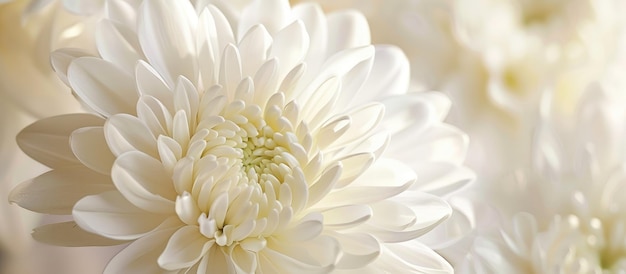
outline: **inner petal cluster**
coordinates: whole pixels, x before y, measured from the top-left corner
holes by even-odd
[[[188,225],[197,226],[201,234],[221,247],[241,243],[248,239],[257,243],[258,248],[265,245],[265,238],[284,228],[290,223],[295,211],[302,209],[307,199],[307,184],[302,167],[308,160],[305,148],[301,145],[290,120],[282,114],[286,109],[283,94],[277,93],[264,104],[265,112],[257,103],[246,103],[245,98],[234,98],[229,103],[226,94],[209,91],[200,95],[200,105],[179,103],[170,122],[160,126],[169,136],[163,134],[156,136],[160,159],[165,169],[171,172],[176,195],[176,212],[180,220]],[[185,102],[192,102],[193,94],[181,88],[173,96]]]

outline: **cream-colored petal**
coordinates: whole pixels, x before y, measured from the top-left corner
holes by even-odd
[[[236,245],[231,251],[230,255],[237,270],[243,273],[254,273],[257,267],[256,253],[243,249],[240,245]]]
[[[50,58],[51,64],[57,75],[66,85],[71,86],[67,78],[68,70],[71,63],[76,59],[82,57],[91,56],[93,55],[85,51],[80,49],[70,48],[63,48],[50,53]]]
[[[132,151],[123,154],[116,159],[111,172],[111,177],[115,185],[122,195],[130,202],[136,206],[150,212],[166,214],[167,213],[174,213],[176,194],[171,177],[166,173],[164,168],[158,160],[144,153],[136,151]]]
[[[360,153],[347,156],[337,160],[342,163],[343,169],[340,177],[335,187],[338,188],[346,187],[363,174],[371,165],[374,161],[374,155],[371,153]]]
[[[209,250],[207,255],[202,258],[199,265],[197,273],[207,273],[211,272],[218,273],[227,273],[232,274],[236,273],[236,268],[231,260],[225,252],[223,248],[217,245],[213,245]]]
[[[240,40],[247,31],[249,29],[254,25],[261,24],[267,29],[269,33],[273,35],[288,24],[290,19],[290,7],[288,1],[272,0],[263,0],[261,1],[257,0],[252,2],[244,8],[238,23],[237,39]]]
[[[405,272],[403,273],[431,273],[435,274],[454,273],[452,266],[439,255],[431,249],[417,241],[410,241],[410,242],[395,244],[385,244],[380,258],[373,263],[372,268],[381,271],[388,271],[391,273]]]
[[[393,227],[396,223],[382,221],[374,217],[368,223],[367,230],[380,240],[387,243],[391,242],[396,243],[409,241],[418,237],[428,232],[445,220],[452,214],[452,210],[450,206],[447,202],[436,196],[420,192],[406,191],[394,197],[393,201],[399,203],[412,209],[416,221],[398,231],[397,227]],[[386,214],[385,207],[375,207],[371,208],[374,210],[373,216],[377,216],[381,214]]]
[[[104,19],[98,25],[96,29],[95,36],[97,43],[99,53],[102,58],[111,62],[116,65],[126,73],[132,75],[135,70],[135,66],[138,60],[145,59],[140,47],[135,33],[128,27],[110,20]]]
[[[171,88],[175,85],[177,77],[181,75],[194,80],[198,79],[198,66],[196,58],[195,41],[193,38],[193,32],[197,25],[198,18],[192,5],[188,2],[173,4],[170,1],[162,0],[151,1],[143,2],[141,6],[138,21],[138,38],[142,49],[147,59],[150,63],[159,73]]]
[[[342,255],[337,263],[337,269],[352,269],[361,267],[370,263],[379,257],[382,248],[378,240],[370,234],[364,233],[355,233],[351,232],[343,233],[339,231],[327,230],[325,233],[337,239],[341,246]]]
[[[235,92],[236,88],[242,79],[241,60],[240,54],[238,49],[233,45],[229,43],[224,50],[221,58],[221,62],[219,68],[219,84],[223,86],[225,90],[229,95],[230,98],[232,99]]]
[[[155,214],[136,207],[127,200],[117,191],[109,191],[94,195],[85,197],[76,203],[72,213],[77,224],[87,231],[106,237],[119,240],[133,240],[142,237],[157,227],[166,220],[168,215]]]
[[[300,118],[307,123],[308,126],[312,129],[316,129],[321,126],[323,122],[325,122],[330,113],[334,108],[338,96],[341,90],[341,82],[339,78],[335,77],[331,77],[319,85],[316,89],[313,96],[308,99],[304,104],[300,113]]]
[[[282,29],[273,35],[274,40],[271,46],[269,54],[269,58],[277,58],[280,64],[279,78],[283,78],[291,69],[303,61],[308,50],[309,44],[309,38],[304,25],[301,21],[297,20]]]
[[[462,188],[476,179],[476,174],[468,168],[444,162],[437,163],[423,163],[419,165],[415,165],[414,168],[418,176],[418,180],[415,184],[413,189],[430,193],[435,195],[442,196],[446,195]]]
[[[336,190],[326,195],[320,204],[322,206],[335,207],[347,205],[351,204],[370,203],[390,198],[402,193],[408,189],[413,182],[409,181],[397,186],[353,186]]]
[[[54,214],[71,214],[74,204],[85,196],[96,194],[115,189],[109,176],[103,175],[82,166],[73,166],[71,167],[57,168],[16,186],[11,192],[9,196],[9,201],[17,204],[24,208],[41,213]]]
[[[324,217],[324,224],[325,228],[338,229],[342,229],[357,226],[362,223],[366,221],[371,217],[373,213],[370,207],[366,205],[361,205],[355,204],[353,205],[349,205],[338,207],[336,207],[321,211],[321,212]]]
[[[359,177],[350,186],[368,186],[391,187],[397,187],[417,180],[417,176],[412,168],[401,162],[394,159],[382,158],[377,160]]]
[[[353,110],[350,110],[347,114],[351,120],[351,124],[344,134],[337,139],[332,145],[340,147],[348,145],[354,141],[362,138],[373,132],[373,131],[383,119],[385,108],[381,103],[371,103],[369,104],[360,106]]]
[[[362,47],[347,49],[337,53],[326,59],[321,68],[319,74],[313,75],[315,76],[309,84],[305,87],[301,87],[302,89],[299,94],[296,95],[296,99],[301,102],[308,102],[318,88],[322,84],[332,77],[340,77],[348,74],[353,69],[363,62],[369,62],[373,59],[375,52],[375,48],[372,46],[364,46]]]
[[[326,21],[326,17],[322,9],[319,5],[312,3],[304,3],[293,6],[292,11],[293,17],[302,21],[305,27],[309,37],[309,48],[304,61],[313,71],[317,71],[323,62],[324,60],[319,56],[326,56],[326,45],[328,41],[328,29]]]
[[[324,235],[319,236],[307,241],[297,242],[284,241],[273,239],[269,239],[267,248],[287,256],[298,261],[308,264],[314,265],[327,266],[335,264],[342,251],[339,243],[335,237]]]
[[[262,273],[321,273],[329,273],[334,269],[334,265],[327,265],[311,264],[296,259],[286,254],[281,253],[268,248],[259,253],[260,271]]]
[[[363,14],[355,11],[340,11],[327,15],[328,27],[329,35],[327,47],[327,56],[329,56],[340,51],[347,49],[356,48],[370,44],[370,33],[369,26],[366,19]]]
[[[388,150],[385,152],[410,165],[414,165],[423,162],[437,162],[439,161],[460,164],[464,161],[467,151],[469,142],[469,138],[464,132],[453,126],[446,124],[433,125],[433,126],[416,137],[416,129],[408,128],[392,137]],[[420,157],[415,157],[415,155],[420,155]]]
[[[69,135],[75,130],[82,127],[93,126],[100,126],[105,122],[102,118],[89,114],[70,114],[52,117],[40,120],[23,129],[17,136],[17,142],[21,149],[28,155],[41,163],[53,168],[75,165],[79,165],[80,163],[73,154],[70,147]]]
[[[170,130],[172,126],[172,117],[166,106],[157,99],[149,95],[142,95],[137,105],[137,117],[146,124],[146,125],[151,131],[154,136],[167,136],[171,134]]]
[[[140,3],[139,1],[113,0],[109,0],[106,4],[104,11],[106,15],[105,17],[110,20],[121,24],[127,26],[132,26],[135,30],[137,23],[137,13],[134,11],[137,10]]]
[[[157,260],[159,265],[163,268],[169,270],[174,270],[191,267],[199,261],[215,243],[215,240],[210,240],[200,233],[198,226],[183,226],[174,233],[170,238],[165,248]]]
[[[60,246],[74,247],[87,246],[107,246],[124,244],[126,241],[115,240],[103,237],[96,234],[90,233],[80,228],[74,221],[69,222],[55,223],[37,227],[33,229],[32,237],[36,240],[43,243]]]
[[[142,274],[164,273],[171,274],[177,273],[177,271],[167,271],[163,269],[158,265],[157,260],[159,256],[163,251],[170,237],[176,230],[176,228],[168,228],[150,233],[134,241],[114,257],[113,257],[104,270],[105,274],[133,273]]]
[[[148,127],[138,118],[134,116],[126,114],[119,114],[111,117],[107,120],[104,126],[105,138],[110,148],[114,155],[119,156],[125,152],[134,151],[140,151],[148,154],[153,157],[158,157],[157,144],[156,138]]]
[[[267,54],[273,39],[263,25],[256,25],[251,28],[248,31],[243,37],[239,43],[238,46],[241,55],[243,76],[253,76],[264,62],[268,59]]]
[[[68,80],[72,88],[80,98],[91,108],[104,116],[110,116],[117,113],[124,113],[135,114],[135,107],[138,97],[135,82],[130,75],[122,71],[113,64],[105,60],[93,57],[81,57],[73,61],[68,68]]]
[[[314,205],[325,197],[334,187],[336,183],[341,175],[342,171],[342,166],[339,162],[338,164],[331,167],[324,171],[320,177],[309,189],[309,199],[307,203],[307,207]]]
[[[424,93],[408,93],[408,94],[392,96],[382,99],[385,106],[385,115],[381,124],[382,127],[390,132],[395,139],[402,138],[414,139],[419,134],[440,120],[436,106],[430,102]]]
[[[351,104],[356,105],[369,102],[389,96],[403,94],[409,90],[410,74],[409,62],[403,52],[397,47],[385,45],[377,45],[372,66],[367,79],[363,85],[357,96],[353,96]]]
[[[148,63],[142,60],[137,63],[135,70],[135,75],[139,94],[142,96],[148,95],[158,100],[162,104],[163,104],[170,113],[174,112],[172,87],[167,84],[162,76]]]
[[[308,241],[315,238],[319,236],[324,228],[324,216],[317,212],[312,212],[302,217],[298,220],[295,220],[288,224],[289,227],[282,231],[281,231],[279,235],[275,235],[282,241],[289,242],[294,242]]]
[[[115,161],[115,157],[111,152],[105,140],[104,131],[102,126],[96,127],[84,127],[73,131],[70,137],[70,146],[77,159],[83,164],[93,170],[105,175],[110,174],[113,163]]]

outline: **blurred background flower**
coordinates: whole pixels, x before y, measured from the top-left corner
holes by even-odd
[[[589,88],[576,111],[576,115],[568,119],[550,115],[543,118],[536,131],[531,165],[521,169],[509,180],[501,182],[510,188],[500,193],[500,197],[489,197],[492,203],[500,210],[501,216],[500,220],[491,224],[493,231],[480,235],[462,271],[470,273],[492,273],[502,271],[509,273],[545,273],[555,271],[561,273],[620,273],[626,271],[626,206],[619,190],[624,188],[626,183],[626,167],[625,163],[626,147],[626,105],[622,87],[616,92],[611,92],[609,87],[594,84]]]

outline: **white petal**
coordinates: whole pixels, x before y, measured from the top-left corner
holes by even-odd
[[[407,92],[409,87],[410,73],[409,63],[407,58],[399,48],[392,46],[376,46],[374,61],[368,78],[362,88],[359,92],[359,96],[354,96],[352,103],[356,105],[374,100],[378,98],[383,98],[387,96],[394,95],[403,94]]]
[[[412,273],[431,273],[435,274],[454,273],[453,269],[447,261],[431,249],[417,241],[395,244],[386,244],[381,257],[374,263],[378,269],[383,270],[383,269],[392,273],[403,272],[408,271]]]
[[[446,124],[441,124],[432,127],[415,138],[415,129],[407,128],[405,131],[393,136],[387,151],[397,159],[411,165],[426,161],[435,162],[439,161],[460,164],[464,161],[468,149],[469,139],[467,135],[456,127]],[[399,148],[404,145],[404,149]],[[415,157],[415,155],[420,155],[420,157]]]
[[[331,77],[319,85],[314,92],[315,95],[309,98],[308,101],[301,101],[305,102],[300,115],[301,119],[306,122],[311,129],[317,129],[327,118],[335,105],[338,96],[341,91],[341,81],[336,77]]]
[[[243,37],[238,46],[241,56],[243,68],[243,76],[253,76],[260,67],[267,59],[267,53],[272,43],[272,38],[263,25],[254,25]]]
[[[135,69],[135,75],[137,83],[138,92],[143,96],[148,95],[153,97],[166,107],[170,112],[174,112],[173,103],[173,94],[170,88],[165,82],[165,81],[151,65],[143,61],[139,61]]]
[[[403,192],[409,188],[413,182],[411,181],[398,186],[381,187],[371,186],[352,186],[340,189],[330,193],[322,200],[319,206],[328,207],[334,207],[353,204],[370,203],[390,198]]]
[[[303,61],[309,46],[309,37],[303,23],[298,20],[282,29],[273,36],[274,40],[270,50],[270,58],[276,57],[280,65],[279,78],[283,78],[292,68]]]
[[[75,165],[80,165],[80,162],[76,159],[71,150],[69,136],[75,130],[82,127],[93,126],[101,126],[104,122],[103,118],[88,114],[70,114],[52,117],[40,120],[23,129],[17,136],[17,142],[20,148],[29,156],[43,164],[53,168]]]
[[[407,191],[393,198],[394,201],[409,207],[414,211],[416,222],[399,231],[396,227],[392,227],[393,224],[382,221],[378,221],[373,218],[371,223],[374,224],[370,232],[376,237],[383,242],[402,242],[417,238],[431,230],[449,217],[452,212],[450,205],[439,197],[420,192]],[[388,214],[384,208],[378,208],[374,207],[374,216],[381,214]],[[376,209],[383,209],[383,211],[377,213]]]
[[[353,182],[350,186],[394,186],[394,187],[403,185],[409,182],[414,182],[417,178],[417,176],[413,170],[407,165],[394,159],[382,158],[374,162],[372,166],[365,170],[363,175]]]
[[[198,273],[208,273],[212,272],[217,273],[236,273],[236,269],[231,260],[221,247],[214,245],[209,249],[209,253],[203,257],[198,268]]]
[[[268,248],[270,248],[274,251],[281,253],[294,259],[308,264],[315,265],[325,266],[334,264],[342,251],[336,238],[324,235],[322,235],[308,241],[298,242],[292,242],[275,239],[269,239],[268,244]]]
[[[445,195],[462,188],[462,187],[475,180],[476,175],[471,169],[453,164],[438,162],[440,163],[424,163],[413,167],[415,169],[418,176],[418,180],[414,186],[418,190],[441,196]]]
[[[330,273],[334,269],[334,265],[307,264],[307,263],[293,258],[286,254],[280,253],[266,247],[259,255],[260,264],[259,265],[262,273],[312,273],[310,274],[317,273],[321,274],[326,273]]]
[[[86,196],[96,194],[115,189],[109,177],[95,172],[87,168],[79,166],[54,169],[19,185],[12,190],[9,197],[10,202],[16,203],[22,207],[37,212],[51,214],[71,214],[72,208],[77,201]]]
[[[154,214],[136,207],[129,202],[117,191],[109,191],[96,195],[88,196],[80,200],[75,206],[72,213],[77,224],[87,231],[112,239],[123,240],[130,240],[139,238],[156,228],[167,219],[167,215]]]
[[[234,94],[237,86],[242,79],[241,59],[239,53],[238,49],[233,45],[229,43],[224,50],[221,60],[219,74],[219,83],[222,85],[229,95],[230,99]]]
[[[53,245],[71,247],[98,246],[102,246],[119,245],[125,243],[125,241],[114,240],[84,231],[74,222],[64,222],[60,223],[55,223],[37,227],[33,229],[32,237],[37,241]]]
[[[170,130],[172,126],[172,119],[171,115],[166,106],[162,104],[159,100],[154,97],[147,95],[143,95],[140,99],[137,105],[137,116],[150,130],[154,136],[167,136],[171,134]]]
[[[363,14],[355,11],[342,11],[327,15],[328,24],[329,38],[327,48],[327,56],[346,49],[364,46],[370,44],[370,30],[366,19]]]
[[[68,70],[71,63],[76,59],[82,57],[88,56],[92,55],[83,50],[71,48],[63,48],[50,53],[50,58],[52,66],[60,80],[62,80],[66,85],[71,86],[67,78]]]
[[[279,65],[277,59],[271,59],[262,64],[261,66],[254,76],[255,94],[254,102],[267,102],[270,97],[275,93],[278,86],[278,67]]]
[[[167,174],[159,161],[142,152],[132,151],[123,154],[117,158],[112,168],[111,175],[114,183],[123,196],[136,206],[145,210],[156,213],[174,213],[175,205],[176,193],[173,186],[171,176]]]
[[[178,1],[156,0],[154,1],[147,1],[142,3],[138,20],[138,35],[142,50],[152,66],[157,70],[169,86],[174,86],[177,78],[181,75],[194,81],[198,79],[198,72],[195,45],[193,34],[197,24],[197,16],[194,9],[190,3],[186,1]]]
[[[241,273],[254,273],[257,267],[256,253],[243,249],[239,244],[232,249],[230,256],[232,259],[234,264]]]
[[[127,74],[133,74],[137,61],[144,58],[135,33],[130,29],[123,25],[117,24],[109,20],[103,19],[98,25],[96,29],[96,39],[99,52],[102,58],[111,62],[116,65]]]
[[[368,220],[372,215],[372,211],[370,207],[365,205],[345,205],[347,206],[336,207],[326,210],[322,211],[324,218],[324,227],[332,227],[332,229],[345,228],[353,227],[362,223]]]
[[[135,86],[135,82],[130,75],[124,72],[108,61],[92,57],[82,57],[73,61],[70,65],[68,71],[68,81],[79,97],[90,107],[105,116],[110,116],[117,113],[125,113],[134,114],[138,95]]]
[[[322,64],[324,58],[319,58],[322,56],[326,56],[326,47],[328,39],[328,31],[325,14],[319,5],[314,3],[304,3],[293,6],[292,13],[293,17],[302,21],[309,36],[309,49],[305,61],[309,67],[316,71]]]
[[[350,127],[346,131],[346,132],[333,143],[333,146],[344,146],[369,134],[377,127],[383,118],[385,110],[385,107],[379,103],[371,103],[366,105],[361,106],[356,109],[352,110],[346,114],[350,117],[351,121]]]
[[[115,156],[111,152],[108,147],[104,134],[104,130],[102,126],[97,127],[84,127],[73,131],[70,137],[70,142],[71,148],[76,157],[86,166],[102,174],[108,175],[115,160]]]
[[[284,231],[281,232],[279,238],[280,236],[281,241],[294,242],[298,242],[311,240],[320,235],[324,227],[324,216],[318,212],[314,212],[308,214],[301,219],[294,223],[289,224],[290,227]]]
[[[330,230],[328,233],[339,241],[341,245],[342,255],[340,259],[337,263],[337,268],[342,269],[353,269],[362,266],[364,266],[375,260],[381,254],[381,246],[377,239],[371,235],[366,233],[342,233]]]
[[[309,188],[309,199],[307,205],[309,206],[314,205],[321,200],[333,189],[341,174],[342,170],[342,165],[339,163],[325,170],[318,180]]]
[[[360,153],[347,156],[337,160],[343,164],[343,170],[339,180],[337,183],[336,188],[341,188],[346,186],[350,184],[369,168],[374,161],[374,155],[371,153]]]
[[[410,128],[406,136],[411,135],[411,140],[424,130],[440,120],[437,109],[428,99],[423,93],[410,93],[408,94],[388,97],[382,100],[385,106],[385,116],[381,125],[393,135]]]
[[[187,79],[181,76],[180,76],[177,81],[174,94],[174,107],[176,111],[184,110],[187,116],[187,118],[190,127],[196,124],[196,118],[198,111],[198,105],[200,100],[199,96],[198,91],[194,85]]]
[[[117,156],[129,151],[141,151],[154,157],[158,157],[157,144],[157,140],[148,127],[140,120],[137,117],[125,114],[118,114],[109,118],[104,126],[105,137],[113,154]]]
[[[173,274],[179,271],[166,271],[159,266],[157,262],[157,259],[165,247],[168,240],[176,230],[175,228],[168,228],[150,233],[134,241],[110,260],[103,274],[135,273],[140,274],[151,274],[156,273]]]
[[[219,58],[228,44],[236,44],[240,40],[235,40],[234,35],[234,31],[231,26],[224,14],[216,7],[211,5],[208,8],[212,18],[213,18],[214,31],[210,28],[206,28],[210,32],[212,31],[211,37],[211,42],[214,43],[213,46],[214,52],[218,55],[215,57]]]
[[[206,254],[210,247],[214,244],[214,240],[211,241],[199,232],[199,228],[196,226],[183,226],[174,233],[169,240],[165,249],[158,259],[158,264],[163,268],[169,270],[175,270],[190,267],[200,260],[200,258]]]
[[[241,40],[242,36],[253,26],[261,23],[268,31],[272,35],[289,23],[290,16],[290,7],[288,1],[274,0],[257,0],[246,6],[242,12],[239,22],[238,29],[238,40]]]
[[[320,72],[306,88],[301,91],[297,96],[298,101],[307,102],[313,95],[319,86],[330,78],[333,77],[341,77],[349,73],[349,72],[360,64],[364,62],[368,63],[373,59],[375,51],[373,46],[364,46],[366,47],[353,48],[345,50],[335,54],[327,59],[320,70]]]
[[[111,20],[119,23],[125,26],[133,26],[133,30],[137,24],[137,12],[139,3],[135,2],[131,2],[123,0],[115,0],[113,1],[107,1],[105,8],[105,17]]]

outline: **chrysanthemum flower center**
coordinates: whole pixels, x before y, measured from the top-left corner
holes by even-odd
[[[274,133],[270,127],[265,126],[260,133],[259,136],[250,137],[246,138],[244,145],[242,162],[243,170],[246,174],[255,174],[262,177],[258,178],[262,181],[271,180],[277,180],[276,175],[281,175],[279,174],[273,175],[274,172],[285,168],[289,168],[289,165],[281,155],[284,155],[289,152],[287,149],[277,144],[277,142],[273,139]],[[276,133],[278,137],[283,135]]]
[[[176,137],[176,130],[171,138],[177,141],[186,151],[173,169],[176,188],[178,193],[177,212],[180,219],[188,225],[198,225],[201,234],[222,246],[254,242],[258,246],[264,246],[265,238],[290,222],[294,211],[291,203],[294,189],[306,189],[306,182],[300,166],[302,161],[306,160],[292,127],[281,114],[282,102],[269,106],[276,111],[271,114],[265,113],[259,105],[238,100],[234,100],[229,103],[209,104],[198,109],[198,115],[184,115],[191,120],[189,141]],[[184,119],[174,119],[173,128],[185,128],[176,124],[178,120],[187,125]],[[293,148],[300,149],[300,157],[294,157]]]

